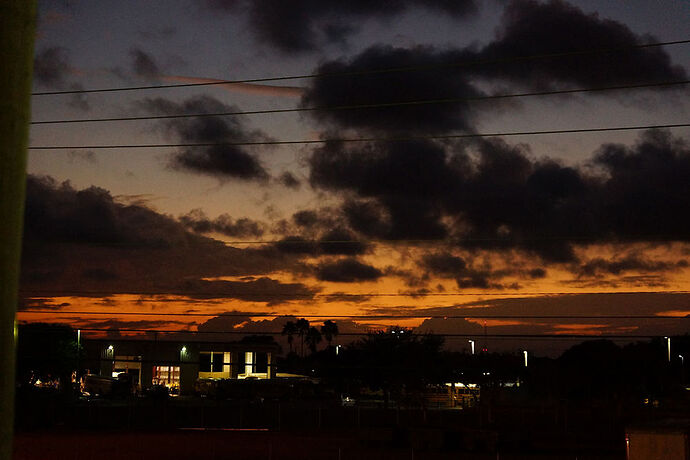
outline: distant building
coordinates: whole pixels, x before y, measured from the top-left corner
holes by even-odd
[[[116,339],[89,339],[83,341],[87,361],[83,364],[93,373],[97,373],[102,376],[115,377],[121,373],[130,374],[134,383],[142,390],[155,385],[164,385],[174,393],[189,394],[193,392],[197,379],[270,379],[274,376],[273,359],[280,350],[277,343],[176,341],[162,340],[139,340],[119,338]]]

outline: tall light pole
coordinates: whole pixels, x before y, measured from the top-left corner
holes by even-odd
[[[666,338],[667,348],[667,359],[670,364],[671,360],[671,338],[669,337],[664,337],[665,340]]]
[[[524,367],[527,368],[528,366],[528,352],[527,350],[523,350],[524,358]]]
[[[684,382],[684,356],[679,354],[678,356],[681,360],[681,367],[680,371],[681,375],[681,384],[685,383]]]
[[[14,419],[16,338],[16,308],[18,300],[18,291],[26,177],[26,158],[31,111],[30,107],[36,16],[36,0],[5,0],[0,2],[0,79],[0,167],[0,374],[0,460],[9,460],[13,457],[12,452]]]
[[[473,340],[468,340],[471,346],[471,354],[474,355],[475,353],[475,341]]]

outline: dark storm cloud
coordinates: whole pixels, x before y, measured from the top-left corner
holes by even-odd
[[[289,254],[304,255],[316,255],[318,251],[317,245],[312,241],[299,236],[288,236],[275,243],[275,247],[278,251]]]
[[[467,270],[467,263],[463,258],[446,254],[431,254],[423,257],[423,266],[427,269],[435,274],[440,275],[455,276]]]
[[[116,202],[107,190],[95,187],[76,191],[69,183],[59,183],[48,177],[29,176],[27,182],[22,270],[22,291],[28,295],[36,291],[54,295],[65,292],[85,296],[103,296],[120,293],[191,295],[197,293],[208,295],[212,289],[228,297],[237,297],[259,287],[270,293],[283,288],[270,279],[249,279],[240,284],[225,282],[202,282],[203,279],[227,276],[265,276],[272,272],[296,269],[297,259],[272,247],[238,249],[190,232],[177,220],[137,204],[127,205]],[[281,293],[307,293],[308,288],[295,284],[286,284]],[[190,283],[199,289],[190,289]]]
[[[170,164],[173,168],[215,177],[222,179],[238,179],[265,182],[270,177],[259,160],[244,147],[231,145],[212,145],[208,146],[182,148],[175,153]],[[267,140],[266,136],[259,130],[250,131],[238,117],[201,116],[184,119],[175,119],[164,122],[166,133],[175,140],[184,143],[225,143]],[[196,96],[179,103],[162,98],[147,98],[138,102],[139,107],[153,113],[169,115],[174,114],[199,114],[219,112],[238,111],[237,107],[227,105],[209,96]]]
[[[264,235],[266,224],[246,218],[234,219],[227,214],[222,214],[214,219],[209,219],[201,209],[194,209],[188,213],[179,217],[179,221],[187,228],[197,233],[219,233],[233,237],[259,237]]]
[[[54,299],[48,298],[33,297],[31,298],[20,298],[19,303],[17,308],[19,312],[20,311],[36,309],[41,310],[60,310],[71,305],[71,304],[67,302],[55,303]]]
[[[377,203],[363,201],[347,203],[344,210],[352,227],[361,232],[376,232],[378,236],[392,239],[411,238],[441,238],[446,236],[446,229],[440,222],[440,208],[434,204],[437,198],[442,196],[448,191],[445,187],[454,176],[446,161],[443,148],[433,143],[421,141],[393,143],[375,143],[354,147],[335,142],[326,143],[323,147],[315,150],[310,160],[310,183],[315,187],[331,190],[352,190],[364,197],[377,197]]]
[[[166,247],[183,241],[188,238],[183,228],[170,219],[142,206],[124,206],[115,202],[108,191],[97,186],[77,191],[67,182],[60,183],[49,177],[30,176],[27,180],[25,215],[25,234],[27,238],[48,241],[88,244],[92,243],[136,247],[142,246],[157,247]]]
[[[666,261],[650,260],[638,255],[633,254],[611,260],[597,257],[586,261],[578,267],[576,273],[581,277],[593,277],[609,275],[620,275],[627,272],[641,272],[645,273],[656,272],[665,272],[678,269],[687,268],[689,264],[686,260],[672,261]]]
[[[73,80],[72,77],[74,70],[71,65],[69,53],[65,48],[59,47],[44,48],[37,53],[34,59],[34,80],[39,84],[47,88],[58,90],[74,90],[78,91],[83,89],[83,85]],[[73,108],[84,111],[90,110],[90,106],[85,94],[76,93],[68,96],[67,105]]]
[[[66,86],[68,77],[69,77],[71,68],[69,55],[66,49],[61,47],[44,48],[36,54],[34,61],[34,77],[37,82],[49,88],[62,88]]]
[[[94,280],[101,281],[109,281],[119,279],[118,275],[106,269],[100,268],[92,268],[81,271],[82,277],[87,278]]]
[[[265,277],[246,281],[225,281],[221,280],[213,281],[200,280],[188,281],[181,284],[181,293],[185,294],[192,298],[200,298],[204,299],[215,298],[231,298],[255,302],[265,302],[269,304],[278,304],[293,300],[300,300],[304,301],[313,298],[315,291],[301,283],[282,283],[276,280]]]
[[[130,54],[132,69],[135,75],[150,80],[156,80],[161,74],[159,66],[151,55],[138,48],[131,48]]]
[[[335,282],[345,282],[350,283],[366,281],[374,281],[383,276],[383,272],[376,268],[367,264],[360,262],[353,258],[348,258],[332,262],[326,262],[319,265],[316,269],[316,275],[319,280]]]
[[[358,29],[357,24],[371,18],[382,20],[392,17],[412,8],[422,8],[461,19],[477,11],[475,0],[395,0],[383,2],[364,0],[347,1],[331,0],[295,0],[288,2],[277,0],[208,0],[208,4],[216,8],[232,11],[247,11],[254,31],[259,40],[283,52],[294,53],[314,51],[323,43],[342,43],[354,32]]]
[[[546,88],[565,83],[593,86],[639,82],[650,82],[676,80],[687,78],[686,72],[681,67],[673,65],[669,56],[662,47],[629,49],[634,46],[659,40],[654,37],[636,34],[624,24],[610,19],[600,18],[596,13],[588,14],[567,2],[556,0],[543,3],[531,0],[513,0],[506,8],[495,40],[479,52],[479,57],[491,61],[514,57],[602,49],[616,49],[612,52],[532,60],[515,63],[501,63],[477,66],[476,71],[483,75],[517,82],[531,88]]]
[[[312,186],[342,194],[346,199],[342,208],[351,228],[369,237],[399,239],[449,237],[465,248],[488,249],[520,249],[538,255],[548,262],[571,262],[575,260],[573,245],[617,240],[644,241],[688,241],[690,231],[690,152],[685,142],[664,131],[647,131],[634,146],[605,145],[596,152],[588,169],[565,166],[548,158],[534,160],[525,146],[508,144],[498,139],[482,140],[465,145],[445,146],[429,142],[392,143],[374,143],[357,146],[331,143],[315,150],[310,160]]]
[[[284,186],[292,189],[297,190],[300,188],[301,184],[300,180],[295,177],[295,175],[288,171],[286,171],[278,177],[278,181]]]
[[[429,273],[443,278],[451,278],[455,280],[459,288],[497,289],[512,288],[518,288],[519,286],[512,284],[507,286],[495,281],[515,273],[515,271],[493,271],[488,267],[480,269],[475,268],[462,257],[439,253],[434,254],[428,254],[422,258],[420,265]]]
[[[336,255],[359,255],[365,253],[367,249],[367,245],[361,241],[357,241],[356,236],[351,232],[343,228],[335,228],[322,235],[319,241],[319,248],[323,254]]]
[[[292,219],[296,225],[306,228],[310,228],[316,225],[319,221],[319,217],[316,211],[312,210],[304,210],[293,213]]]
[[[470,52],[442,52],[430,47],[419,47],[410,49],[396,48],[389,46],[374,46],[348,61],[329,61],[318,67],[315,73],[328,75],[313,79],[302,99],[302,105],[309,107],[335,107],[458,98],[469,98],[485,94],[468,82],[466,69],[460,68],[438,68],[405,72],[379,73],[353,76],[349,74],[370,70],[403,67],[424,67],[444,65],[470,58],[474,55]],[[474,131],[474,111],[469,101],[455,103],[410,105],[405,106],[336,110],[318,110],[309,113],[317,120],[339,127],[370,131],[439,133],[454,130]],[[345,72],[346,76],[331,75]]]
[[[603,186],[600,221],[601,225],[610,231],[627,235],[640,240],[653,239],[687,241],[690,234],[690,215],[687,211],[690,207],[690,150],[686,141],[679,138],[674,138],[668,131],[648,131],[642,135],[634,146],[627,146],[620,144],[609,144],[602,146],[593,159],[593,164],[601,168],[607,176]]]
[[[302,105],[312,107],[331,107],[416,101],[471,98],[484,95],[478,84],[490,82],[504,88],[517,87],[535,91],[553,88],[592,87],[622,84],[684,80],[688,76],[684,68],[673,64],[667,52],[661,47],[633,48],[657,40],[653,37],[637,35],[624,24],[589,14],[565,2],[557,1],[542,3],[529,0],[517,0],[508,4],[494,40],[484,46],[441,50],[430,46],[405,49],[391,46],[375,45],[353,57],[323,62],[314,72],[323,75],[312,79],[303,96]],[[342,128],[391,133],[421,132],[427,134],[454,131],[473,131],[475,115],[505,107],[495,102],[459,101],[457,102],[340,110],[316,110],[309,113],[315,120],[331,128]],[[610,48],[616,51],[533,59],[512,59],[519,57],[606,49]],[[406,71],[362,73],[370,70],[412,68]],[[616,93],[594,93],[599,97]]]

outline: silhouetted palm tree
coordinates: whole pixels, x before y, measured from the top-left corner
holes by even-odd
[[[294,352],[293,351],[293,344],[294,338],[293,336],[299,332],[296,323],[292,321],[287,321],[284,326],[282,331],[282,335],[287,335],[287,339],[290,349],[290,353]]]
[[[321,333],[328,343],[328,347],[331,348],[331,343],[334,337],[338,335],[339,332],[337,324],[333,321],[327,319],[320,328]]]
[[[304,356],[304,346],[305,336],[309,330],[310,326],[309,321],[304,318],[301,318],[296,321],[297,332],[301,339],[301,355]]]
[[[308,346],[312,353],[315,353],[316,351],[317,344],[321,342],[322,338],[321,332],[315,327],[310,327],[307,332],[305,338]]]

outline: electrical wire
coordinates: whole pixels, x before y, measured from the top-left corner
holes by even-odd
[[[97,145],[49,146],[28,146],[29,150],[67,150],[84,149],[90,150],[103,149],[135,149],[189,147],[240,146],[281,145],[338,143],[374,142],[402,142],[422,140],[447,140],[473,138],[539,135],[583,133],[655,129],[664,129],[689,127],[690,123],[679,123],[675,124],[660,124],[654,125],[590,128],[509,132],[483,133],[474,133],[439,135],[392,137],[342,138],[301,140],[222,142],[176,143],[154,144],[131,144]]]
[[[660,335],[644,335],[638,334],[634,335],[620,334],[527,334],[495,334],[473,333],[429,333],[431,335],[439,337],[465,337],[501,339],[527,339],[531,338],[546,339],[651,339],[663,337]],[[100,328],[99,327],[76,327],[81,331],[110,332],[138,332],[168,334],[184,334],[207,335],[211,334],[224,335],[242,335],[246,336],[259,335],[275,336],[280,335],[286,335],[279,331],[239,331],[235,330],[221,331],[164,330],[160,330],[137,328]],[[352,336],[357,337],[381,334],[385,332],[382,331],[368,331],[364,332],[341,332],[337,334],[338,337],[345,336]],[[417,336],[422,335],[426,335],[427,333],[405,332],[403,335]],[[120,337],[110,337],[109,340],[120,340]],[[292,335],[300,337],[297,333]]]
[[[123,87],[115,88],[78,89],[53,91],[33,92],[31,96],[40,96],[112,92],[133,91],[178,88],[226,85],[246,83],[259,83],[303,79],[311,79],[325,77],[372,75],[379,74],[417,71],[437,69],[465,67],[498,63],[507,63],[549,58],[554,58],[622,51],[655,47],[678,45],[690,43],[690,39],[651,43],[620,47],[614,47],[582,50],[519,56],[506,58],[480,59],[457,63],[394,67],[381,69],[373,69],[343,72],[319,73],[246,79],[228,80],[223,80],[208,82]]]
[[[335,106],[300,107],[293,108],[243,111],[232,111],[209,113],[179,114],[165,115],[116,117],[48,120],[30,121],[30,125],[66,124],[79,123],[138,121],[192,118],[251,115],[319,111],[333,111],[362,109],[385,108],[466,102],[554,95],[560,95],[593,92],[600,92],[630,89],[677,86],[689,84],[690,80],[668,82],[648,83],[602,87],[532,92],[478,96],[474,97],[429,99],[381,103],[359,104]]]
[[[263,299],[278,298],[305,298],[310,299],[352,297],[350,298],[373,297],[452,297],[475,296],[496,296],[500,297],[513,296],[557,296],[614,294],[618,295],[641,294],[690,294],[690,290],[638,291],[626,291],[554,292],[550,291],[500,292],[458,292],[422,293],[410,292],[388,293],[354,293],[338,292],[322,294],[314,293],[285,293],[271,292],[253,293],[206,291],[171,291],[165,292],[155,291],[130,291],[114,293],[110,290],[52,290],[20,289],[20,293],[28,297],[52,296],[91,296],[96,295],[105,296],[116,295],[167,296],[175,295],[186,296],[213,297],[213,296],[244,299],[258,297]],[[150,301],[157,302],[156,298]],[[266,316],[274,316],[272,313]]]

